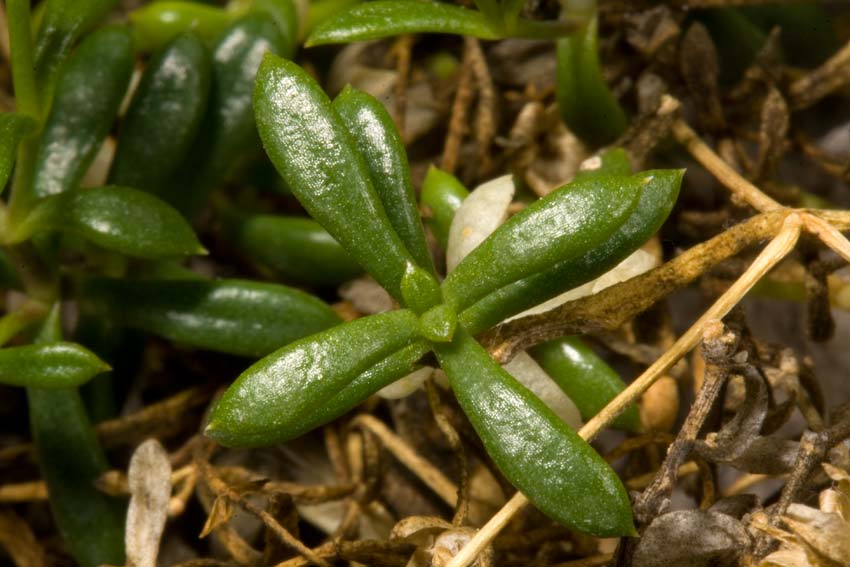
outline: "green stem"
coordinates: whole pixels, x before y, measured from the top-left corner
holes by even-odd
[[[55,301],[58,294],[57,283],[48,269],[42,261],[31,242],[26,242],[16,245],[7,245],[3,248],[17,270],[28,296],[33,299],[49,304]]]
[[[15,311],[7,314],[0,318],[0,346],[4,345],[27,327],[45,317],[47,313],[45,305],[39,302],[29,301]]]
[[[36,88],[32,48],[32,38],[30,28],[30,0],[7,0],[7,8],[11,49],[12,75],[18,111],[39,118],[39,103]]]

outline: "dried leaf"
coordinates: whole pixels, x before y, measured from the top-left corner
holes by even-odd
[[[803,541],[823,556],[841,565],[847,565],[850,561],[850,526],[838,514],[831,514],[800,504],[792,503],[783,519],[790,529]]]
[[[727,515],[710,511],[688,510],[668,513],[656,518],[644,533],[638,544],[633,557],[633,567],[708,567],[716,565],[734,565],[736,558],[746,550],[750,544],[750,538],[744,526],[737,520]]]
[[[171,466],[166,451],[156,439],[149,439],[140,445],[134,452],[129,464],[128,481],[131,496],[126,521],[125,541],[127,565],[131,567],[155,567],[161,539],[167,517],[168,505],[171,494]]]
[[[204,526],[198,538],[204,538],[221,525],[227,523],[232,517],[235,511],[233,506],[229,499],[223,496],[219,496],[215,500]]]

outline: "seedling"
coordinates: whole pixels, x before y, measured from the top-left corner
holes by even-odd
[[[311,77],[294,63],[268,55],[259,70],[254,98],[258,127],[269,157],[301,203],[404,308],[363,318],[292,343],[263,359],[243,373],[218,402],[211,415],[206,434],[229,446],[260,446],[291,439],[350,410],[380,388],[415,369],[423,354],[433,350],[456,396],[502,472],[546,513],[570,526],[595,535],[624,535],[632,532],[628,498],[614,471],[574,432],[497,364],[472,336],[508,316],[605,271],[635,249],[666,216],[676,197],[681,171],[651,171],[633,175],[586,176],[540,200],[509,220],[460,263],[441,285],[435,278],[430,258],[422,256],[424,237],[407,175],[404,149],[385,109],[369,95],[348,89],[332,103]]]

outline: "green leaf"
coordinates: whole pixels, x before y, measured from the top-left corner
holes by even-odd
[[[168,180],[187,153],[195,137],[206,107],[211,79],[211,66],[209,53],[197,37],[190,34],[177,37],[148,63],[122,124],[109,177],[110,184],[127,186],[161,195]]]
[[[95,482],[109,467],[76,388],[49,390],[28,387],[27,392],[30,420],[30,427],[36,450],[39,467],[47,484],[51,510],[57,527],[77,563],[83,567],[95,567],[105,564],[124,565],[124,506],[120,500],[110,497],[95,487]],[[38,344],[49,344],[61,340],[58,303],[37,339]]]
[[[625,388],[625,384],[616,372],[577,337],[566,337],[539,345],[530,351],[534,358],[576,405],[585,421],[590,419],[598,413]],[[631,432],[638,432],[641,426],[637,406],[632,405],[611,424],[616,428]]]
[[[303,432],[303,424],[323,420],[328,415],[322,406],[347,386],[398,351],[419,341],[416,316],[410,310],[397,310],[359,319],[295,342],[267,356],[243,372],[224,394],[212,411],[206,434],[225,446],[241,447],[262,446],[285,441]],[[362,378],[368,382],[374,378]]]
[[[66,231],[83,237],[102,248],[141,258],[156,258],[173,257],[205,253],[189,224],[178,212],[159,199],[145,192],[124,187],[105,187],[78,189],[45,198],[34,207],[30,214],[19,226],[15,227],[14,239],[18,241],[24,240],[36,233],[53,230]]]
[[[35,63],[39,78],[42,85],[50,81],[50,77],[58,65],[61,64],[74,45],[75,41],[107,15],[118,4],[117,0],[46,0],[43,16],[35,45]]]
[[[169,189],[168,200],[191,217],[203,206],[212,190],[222,182],[240,160],[261,152],[260,140],[257,135],[253,106],[254,83],[258,68],[266,53],[280,53],[284,47],[284,40],[272,18],[266,13],[252,13],[236,21],[222,34],[212,52],[213,66],[213,83],[206,114],[195,145],[183,163]]]
[[[253,0],[252,10],[257,12],[266,13],[273,19],[277,26],[283,40],[279,54],[284,57],[290,59],[294,56],[298,46],[298,30],[299,18],[294,0]]]
[[[57,194],[76,187],[97,152],[113,123],[130,79],[134,64],[132,40],[127,28],[113,26],[98,30],[87,37],[67,61],[58,79],[56,94],[41,137],[36,158],[33,197],[39,198]]]
[[[448,276],[443,284],[443,294],[459,311],[502,287],[540,272],[550,270],[553,265],[578,257],[609,239],[626,221],[635,209],[641,195],[656,178],[651,172],[628,177],[620,176],[579,179],[554,191],[542,199],[536,201],[502,225],[469,254]]]
[[[404,145],[392,119],[382,104],[369,94],[347,86],[333,102],[333,108],[337,111],[363,157],[374,187],[392,226],[401,239],[410,254],[419,265],[431,272],[435,272],[432,259],[426,241],[410,176],[410,170]]]
[[[181,34],[190,31],[196,34],[205,42],[211,43],[232,23],[233,15],[220,8],[191,1],[157,1],[145,5],[130,13],[129,18],[133,26],[134,35],[138,49],[144,52],[158,51]]]
[[[578,171],[573,180],[589,177],[605,175],[611,176],[618,175],[628,176],[633,173],[629,157],[625,150],[621,148],[611,148],[603,152],[594,158],[597,162],[593,164],[595,167]]]
[[[292,341],[338,324],[340,320],[326,304],[314,296],[280,285],[242,280],[125,280],[98,278],[86,282],[82,292],[88,303],[104,311],[115,322],[152,333],[185,345],[232,354],[256,357],[265,355]]]
[[[37,126],[36,121],[30,117],[20,113],[0,113],[0,194],[4,190],[15,162],[17,150],[21,140],[34,132]]]
[[[556,91],[558,104],[562,117],[571,130],[581,138],[595,145],[601,145],[611,142],[622,134],[628,126],[628,121],[625,113],[608,87],[603,76],[598,54],[597,21],[595,16],[584,28],[570,37],[559,40],[557,46],[557,74]]]
[[[434,276],[420,267],[412,263],[407,265],[407,269],[401,283],[401,290],[405,305],[409,307],[416,313],[420,315],[429,309],[443,302],[440,286]]]
[[[254,98],[258,129],[267,152],[278,171],[306,210],[380,283],[397,299],[401,299],[400,282],[408,263],[414,261],[393,229],[370,179],[368,170],[345,126],[319,85],[298,65],[269,54],[259,69]]]
[[[377,39],[411,33],[448,33],[476,37],[482,39],[498,39],[500,35],[482,13],[441,2],[406,0],[378,0],[357,5],[329,20],[324,21],[317,25],[306,41],[308,47],[318,45]]]
[[[623,224],[604,241],[583,251],[580,255],[554,263],[547,269],[536,274],[510,284],[486,296],[460,314],[460,320],[471,334],[478,333],[524,310],[539,304],[561,293],[598,277],[615,266],[638,248],[660,228],[675,204],[684,170],[652,170],[630,176],[624,179],[650,179],[643,186],[637,205]],[[582,183],[608,183],[607,179],[613,178],[601,174],[598,176],[584,176]]]
[[[464,331],[459,329],[452,344],[435,346],[435,352],[457,398],[488,452],[503,474],[537,507],[551,517],[573,529],[599,537],[635,535],[628,496],[618,476],[595,451],[543,403],[492,360],[487,352]]]
[[[47,344],[20,346],[0,349],[0,383],[11,385],[55,389],[80,385],[96,375],[108,371],[110,367],[98,358],[95,354],[78,344],[65,342],[54,342]]]
[[[297,415],[282,411],[278,416],[277,430],[285,430],[287,439],[294,439],[343,415],[365,401],[379,390],[384,387],[416,370],[420,367],[417,363],[431,348],[426,341],[420,340],[398,350],[364,371],[321,403],[314,405],[311,411],[303,415]],[[206,434],[224,444],[230,443],[226,428],[222,433],[217,422],[214,426],[208,427]],[[242,442],[237,439],[231,442],[236,446],[241,446]],[[257,442],[257,446],[267,444]]]
[[[454,176],[431,165],[428,171],[422,186],[420,198],[421,203],[426,209],[426,222],[430,227],[444,251],[447,246],[450,227],[455,213],[469,193],[465,186]]]
[[[266,215],[245,215],[228,211],[222,211],[224,219],[224,231],[229,243],[251,260],[271,269],[276,273],[300,283],[323,286],[335,286],[362,274],[363,270],[331,235],[316,222],[309,218]]]

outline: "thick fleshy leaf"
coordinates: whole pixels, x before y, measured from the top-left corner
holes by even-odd
[[[262,356],[292,341],[338,324],[340,320],[324,302],[306,293],[280,285],[240,280],[124,280],[99,278],[87,282],[83,289],[86,300],[94,306],[106,311],[115,322],[152,333],[182,344],[226,353],[249,356]]]
[[[409,33],[443,33],[456,34],[486,39],[498,39],[499,35],[482,13],[441,2],[406,0],[378,0],[357,5],[338,15],[317,25],[307,40],[307,46],[377,39]]]
[[[269,445],[290,439],[303,432],[303,424],[316,422],[315,415],[325,418],[324,404],[359,377],[398,351],[418,341],[417,318],[410,310],[397,310],[356,320],[295,342],[272,353],[243,372],[224,394],[212,411],[206,434],[224,445],[244,447]]]
[[[500,367],[478,343],[463,331],[459,330],[453,343],[434,347],[438,358],[458,400],[483,442],[488,452],[504,475],[543,512],[567,526],[592,535],[606,537],[634,534],[629,500],[621,481],[610,467],[594,450],[537,398]]]
[[[410,170],[404,145],[392,119],[382,104],[369,94],[348,86],[333,102],[333,107],[341,117],[365,161],[371,180],[391,224],[410,254],[419,265],[433,273],[434,267],[426,241],[410,176]]]
[[[211,78],[210,56],[202,42],[195,35],[187,34],[177,38],[148,63],[122,124],[109,177],[110,184],[127,186],[157,194],[163,194],[165,184],[187,153],[194,139],[207,104]]]
[[[321,403],[315,404],[311,411],[306,414],[296,416],[284,412],[280,417],[281,421],[278,427],[286,430],[288,439],[295,438],[332,421],[350,411],[386,386],[418,369],[418,362],[430,349],[430,345],[425,341],[419,340],[403,348],[374,364]],[[213,431],[209,434],[216,439],[218,434]]]
[[[0,383],[11,385],[55,389],[80,385],[96,375],[109,370],[109,366],[101,360],[92,352],[78,344],[66,342],[55,342],[46,344],[9,347],[0,349]]]
[[[253,0],[251,10],[262,13],[266,13],[273,19],[277,26],[283,40],[279,55],[286,58],[293,58],[298,47],[299,15],[294,0]]]
[[[651,172],[630,176],[602,177],[578,180],[559,189],[533,203],[502,225],[468,255],[444,281],[443,290],[446,299],[454,304],[459,311],[504,286],[550,269],[554,265],[580,256],[608,240],[629,218],[646,187],[652,185],[657,175]]]
[[[311,218],[268,215],[245,215],[223,210],[225,232],[229,244],[244,253],[249,260],[271,269],[276,273],[301,283],[323,286],[334,286],[360,275],[363,270],[331,235]]]
[[[380,283],[397,299],[401,300],[400,282],[408,263],[413,261],[391,224],[371,182],[368,170],[344,124],[319,85],[299,65],[269,54],[259,69],[254,97],[257,125],[267,153],[283,178],[307,211]]]
[[[43,130],[36,158],[33,197],[39,198],[57,194],[76,187],[93,159],[112,125],[128,85],[134,64],[133,43],[129,32],[125,27],[114,26],[101,29],[88,36],[74,52],[60,72],[52,105]]]
[[[446,250],[451,223],[455,213],[469,193],[465,186],[454,176],[431,165],[427,173],[421,189],[420,202],[427,210],[426,222],[430,227],[440,245]]]
[[[203,41],[211,43],[231,24],[233,15],[221,8],[192,1],[173,1],[165,0],[146,4],[130,13],[129,18],[132,24],[137,47],[140,51],[147,52],[161,49],[181,34],[190,31],[198,35]]]
[[[123,529],[124,525],[124,506],[120,500],[109,496],[95,487],[95,480],[109,467],[76,388],[52,390],[28,387],[27,392],[31,429],[42,477],[47,483],[50,505],[56,525],[77,563],[82,567],[95,567],[105,564],[124,565]],[[61,340],[58,304],[37,338],[37,344],[49,344]]]
[[[612,400],[625,388],[625,384],[617,373],[577,337],[567,337],[542,344],[531,350],[532,356],[577,406],[583,419],[588,420],[594,416]],[[633,432],[640,430],[640,421],[637,406],[632,405],[612,423],[614,427]]]
[[[52,230],[67,231],[81,236],[101,247],[131,256],[146,258],[163,258],[205,253],[189,224],[178,212],[159,199],[145,192],[124,187],[100,187],[73,190],[43,199],[33,209],[28,217],[15,229],[15,238],[22,241],[35,233]]]
[[[0,194],[4,190],[15,162],[18,146],[22,139],[35,131],[37,125],[34,119],[21,113],[0,113]]]
[[[470,333],[478,333],[524,310],[539,304],[559,294],[600,276],[615,266],[640,246],[661,227],[675,203],[683,174],[683,170],[653,170],[631,176],[626,179],[647,179],[636,206],[626,221],[604,241],[586,249],[578,256],[555,263],[545,270],[510,284],[488,295],[461,313],[460,320]],[[585,177],[580,181],[605,183],[609,176]]]
[[[584,140],[596,145],[604,144],[612,141],[624,132],[628,124],[626,115],[606,83],[602,73],[598,52],[597,29],[597,21],[595,16],[584,29],[567,38],[560,39],[557,46],[558,68],[556,88],[558,104],[562,117],[571,130]]]
[[[192,216],[203,206],[212,190],[224,180],[238,162],[246,157],[261,153],[260,141],[257,135],[253,106],[254,79],[265,53],[280,53],[284,46],[284,40],[273,18],[266,13],[251,13],[237,20],[221,35],[212,51],[213,71],[213,83],[206,113],[194,146],[178,171],[169,189],[168,200],[176,205],[178,209]]]
[[[77,39],[90,29],[110,11],[114,8],[119,0],[47,0],[35,44],[34,59],[39,78],[43,82],[48,81],[54,69],[60,64],[70,51]]]

